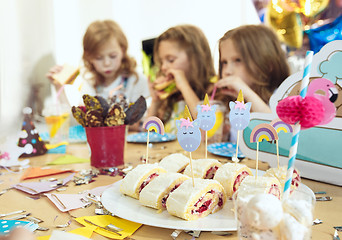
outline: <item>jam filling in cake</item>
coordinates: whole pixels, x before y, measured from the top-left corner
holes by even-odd
[[[209,168],[206,173],[205,178],[206,179],[213,179],[218,168],[218,166],[214,166],[210,168]]]
[[[178,184],[174,186],[169,193],[164,196],[162,200],[162,207],[165,208],[166,208],[166,202],[170,194],[180,186],[182,184]]]
[[[281,196],[281,192],[278,185],[274,184],[272,184],[270,188],[268,193],[271,194],[272,194],[278,198],[279,200]]]
[[[155,173],[154,173],[148,177],[141,185],[139,189],[139,194],[145,186],[149,184],[148,183],[152,181],[155,177],[159,176],[159,174]]]
[[[191,214],[201,214],[209,209],[211,209],[211,205],[213,202],[214,198],[210,197],[208,200],[204,201],[203,199],[208,199],[204,197],[208,194],[213,195],[217,194],[219,199],[218,202],[217,206],[216,206],[213,208],[220,207],[218,208],[222,207],[223,203],[223,200],[222,193],[218,193],[218,195],[214,190],[210,190],[203,196],[194,204],[195,210],[194,208],[191,212]],[[213,209],[212,209],[213,211],[215,210]]]
[[[242,181],[248,176],[249,176],[249,173],[246,171],[242,171],[236,178],[233,185],[233,192],[236,192],[238,189]]]

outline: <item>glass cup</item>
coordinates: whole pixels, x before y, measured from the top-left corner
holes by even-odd
[[[69,135],[70,117],[70,107],[63,105],[56,104],[48,108],[44,109],[43,115],[44,113],[45,120],[49,134],[49,143],[52,144],[57,144],[63,142],[68,142]]]
[[[206,131],[207,133],[207,138],[208,144],[219,142],[221,142],[223,138],[223,132],[225,120],[225,116],[227,109],[225,105],[221,101],[213,100],[214,101],[209,101],[210,105],[211,106],[216,105],[217,107],[215,114],[216,116],[216,120],[214,125],[210,130]],[[205,131],[201,129],[202,135],[202,141],[205,142]],[[198,103],[198,105],[202,105],[204,101],[202,101]]]
[[[287,199],[280,200],[272,194],[263,193],[264,189],[259,188],[252,191],[238,193],[239,191],[235,192],[233,196],[235,216],[237,224],[238,235],[239,239],[270,239],[274,240],[283,239],[300,239],[307,240],[311,239],[311,228],[313,220],[313,214],[315,202],[315,197],[311,190],[307,188],[296,189]]]

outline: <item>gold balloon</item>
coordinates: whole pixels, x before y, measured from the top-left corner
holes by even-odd
[[[329,0],[299,0],[299,2],[300,12],[303,14],[307,17],[313,17],[315,16],[326,8],[329,4]]]
[[[301,20],[300,15],[294,11],[288,11],[283,8],[281,4],[277,1],[270,1],[270,2],[267,8],[266,19],[266,23],[274,29],[280,40],[286,44],[291,47],[298,48],[302,47],[303,39],[303,34]]]

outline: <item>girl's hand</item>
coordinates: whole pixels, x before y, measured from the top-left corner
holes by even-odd
[[[53,75],[62,71],[63,67],[64,66],[58,65],[56,65],[51,68],[50,69],[46,75],[46,76],[57,89],[58,89],[63,86],[59,83],[60,82],[54,80],[53,77]]]
[[[169,69],[167,72],[167,77],[172,79],[172,77],[175,81],[177,89],[181,91],[181,93],[184,88],[184,87],[189,85],[189,83],[187,79],[183,70],[177,69]]]
[[[226,77],[218,81],[215,85],[218,89],[222,89],[219,91],[224,94],[232,97],[237,98],[238,96],[239,91],[242,90],[243,93],[248,91],[250,88],[241,78],[233,76],[228,76],[230,77]]]

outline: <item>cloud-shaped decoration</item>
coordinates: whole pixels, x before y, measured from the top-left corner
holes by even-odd
[[[332,81],[335,85],[338,79],[342,79],[342,70],[341,66],[342,58],[342,51],[334,51],[336,52],[332,52],[328,57],[326,61],[321,62],[321,63],[319,66],[319,71],[323,74],[322,77],[323,78],[330,79],[328,80]]]

